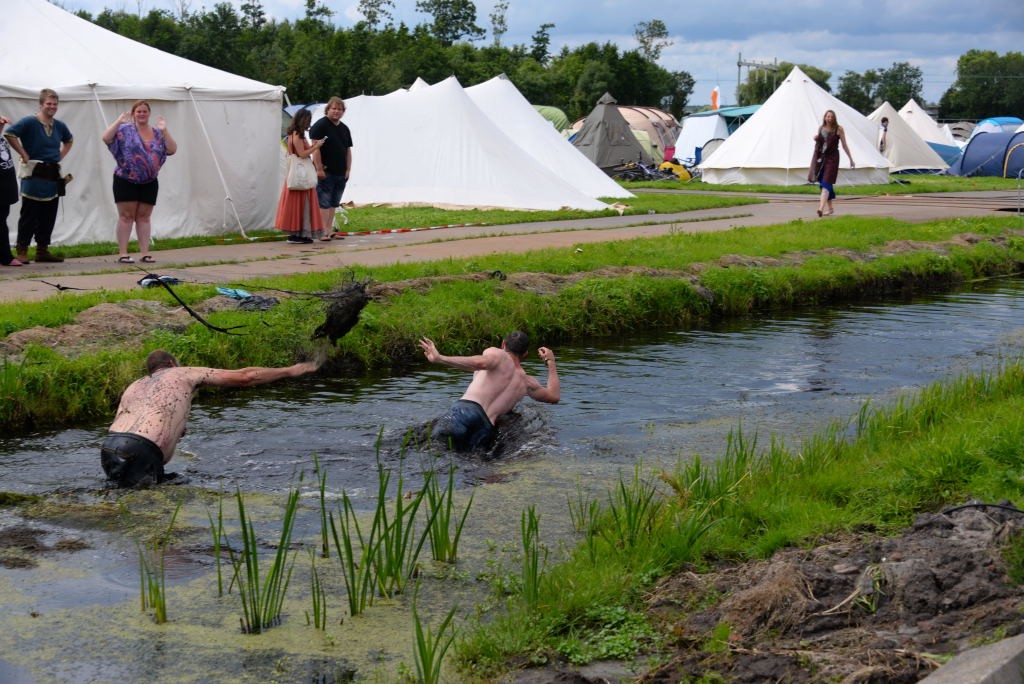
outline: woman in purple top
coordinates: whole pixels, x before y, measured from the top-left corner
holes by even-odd
[[[149,124],[151,109],[148,102],[140,100],[134,103],[129,111],[121,114],[104,132],[102,139],[116,160],[113,182],[113,193],[118,212],[118,220],[116,232],[119,250],[118,263],[135,263],[127,252],[133,225],[136,231],[143,263],[155,263],[149,252],[151,233],[151,217],[158,193],[157,175],[166,158],[176,152],[177,145],[167,128],[163,117],[157,117],[155,128]]]

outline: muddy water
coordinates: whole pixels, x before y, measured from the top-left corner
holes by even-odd
[[[320,379],[196,400],[189,432],[169,469],[183,474],[189,485],[126,495],[104,490],[96,449],[105,424],[7,439],[0,448],[1,490],[46,495],[47,503],[29,523],[40,532],[31,568],[0,568],[0,681],[341,681],[353,667],[365,681],[391,681],[402,663],[411,667],[412,628],[407,599],[379,603],[359,618],[348,618],[337,560],[322,561],[331,593],[327,633],[308,628],[304,615],[309,608],[309,559],[302,549],[281,626],[255,638],[238,634],[238,596],[217,596],[207,519],[221,492],[246,491],[262,539],[272,544],[284,492],[304,474],[305,503],[296,537],[309,546],[318,532],[311,472],[314,452],[328,474],[327,496],[333,500],[344,490],[363,509],[371,507],[379,465],[406,473],[406,489],[414,488],[421,470],[450,462],[447,457],[402,447],[403,436],[439,413],[460,394],[468,377],[455,370],[430,367],[405,377]],[[530,504],[540,511],[544,538],[553,547],[570,536],[564,501],[578,486],[600,492],[639,461],[651,466],[698,454],[714,457],[728,432],[741,423],[745,432],[797,441],[830,419],[852,415],[865,400],[881,401],[962,371],[994,366],[1002,357],[1019,355],[1024,341],[1024,282],[992,281],[961,293],[738,321],[708,329],[657,333],[556,349],[563,381],[563,401],[557,406],[525,403],[506,426],[505,438],[491,458],[456,458],[461,503],[475,497],[456,578],[424,582],[420,612],[436,622],[454,599],[468,612],[487,587],[475,577],[487,570],[515,568],[504,546],[516,539],[520,512]],[[183,496],[180,538],[167,562],[170,624],[159,626],[138,609],[136,536],[139,530],[156,531]],[[231,497],[224,500],[229,529],[238,517]],[[543,373],[542,364],[530,358],[527,371]],[[0,530],[20,523],[5,513]]]

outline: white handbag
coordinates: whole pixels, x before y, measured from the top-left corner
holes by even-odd
[[[317,184],[317,176],[314,163],[310,157],[302,157],[292,154],[288,156],[288,169],[286,177],[286,185],[289,190],[305,191],[315,188]]]

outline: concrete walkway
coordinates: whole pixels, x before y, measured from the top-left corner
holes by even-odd
[[[465,226],[413,232],[351,235],[342,240],[304,245],[288,245],[283,239],[247,240],[232,234],[217,245],[153,252],[158,262],[147,267],[118,264],[114,255],[70,259],[60,264],[32,263],[23,267],[0,267],[0,301],[38,300],[63,292],[136,289],[145,271],[176,277],[185,281],[242,287],[253,279],[313,271],[523,252],[544,248],[583,248],[589,243],[686,232],[722,231],[741,226],[771,225],[797,220],[820,221],[816,214],[817,197],[806,195],[755,195],[768,201],[763,204],[653,216],[629,216],[490,226]],[[890,218],[914,222],[956,217],[1005,216],[1015,212],[1019,201],[1015,192],[993,192],[871,196],[841,196],[835,203],[837,215]],[[351,231],[358,231],[358,211],[354,211]]]

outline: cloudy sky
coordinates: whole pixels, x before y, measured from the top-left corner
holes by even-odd
[[[635,49],[634,25],[659,18],[666,26],[673,44],[664,50],[658,63],[669,70],[687,70],[697,82],[690,104],[707,104],[713,87],[720,86],[722,104],[734,103],[738,72],[746,80],[747,68],[737,69],[740,54],[744,61],[804,63],[830,71],[833,91],[846,70],[862,73],[869,69],[885,69],[897,62],[909,62],[923,71],[925,101],[936,102],[955,80],[957,58],[969,49],[992,50],[1000,54],[1024,51],[1024,0],[850,0],[843,2],[816,0],[785,0],[780,3],[746,0],[694,2],[670,0],[648,3],[637,0],[507,0],[507,33],[501,41],[506,45],[530,45],[534,34],[544,22],[556,25],[549,32],[554,54],[564,45],[570,48],[593,41],[615,43],[622,50]],[[183,4],[193,11],[214,6],[216,0],[60,0],[56,3],[70,10],[84,9],[95,14],[106,8],[145,13],[152,9],[175,11]],[[348,27],[360,19],[357,0],[324,0],[337,26]],[[268,15],[281,20],[302,17],[306,0],[261,0]],[[416,0],[395,0],[394,18],[411,26],[428,21],[428,16],[415,10]],[[490,33],[494,0],[476,0],[478,25]],[[245,0],[229,0],[237,7]]]

